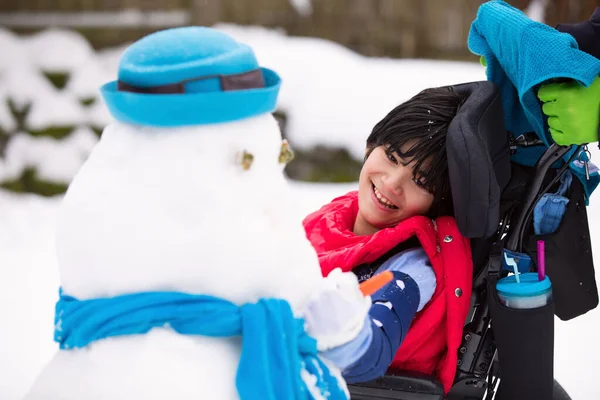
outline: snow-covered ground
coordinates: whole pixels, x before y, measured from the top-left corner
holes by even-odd
[[[57,298],[58,276],[53,246],[53,229],[59,198],[49,199],[0,193],[0,252],[2,259],[1,269],[0,314],[2,318],[2,328],[0,332],[0,398],[4,400],[17,400],[25,392],[37,373],[49,359],[57,347],[52,341],[54,303]],[[575,400],[600,399],[600,387],[595,380],[597,376],[596,362],[600,356],[600,344],[597,339],[600,326],[600,311],[596,309],[568,323],[556,319],[555,376]],[[298,213],[305,214],[314,210],[334,197],[354,188],[352,184],[314,184],[292,183],[297,197]],[[600,239],[600,196],[592,199],[589,209],[592,242],[597,244]],[[596,245],[595,254],[599,254],[600,246]]]
[[[355,156],[360,157],[363,151],[363,143],[373,124],[393,106],[426,87],[484,79],[483,69],[476,63],[437,62],[421,60],[397,60],[364,58],[336,44],[316,39],[290,38],[279,32],[262,29],[221,25],[222,29],[254,47],[262,64],[278,71],[284,80],[279,107],[288,113],[289,138],[299,147],[309,147],[316,143],[338,145],[349,148]],[[56,213],[60,198],[45,199],[29,195],[24,196],[0,192],[0,400],[17,400],[23,395],[40,369],[56,349],[52,341],[54,304],[59,281],[54,251],[53,236]],[[600,398],[600,386],[595,382],[597,361],[600,357],[600,344],[596,338],[600,326],[600,311],[595,310],[567,324],[557,320],[555,361],[555,376],[576,400]],[[34,163],[50,176],[72,174],[75,167],[73,158],[49,155],[58,147],[49,142],[36,147],[30,143],[15,141],[13,150],[7,149],[13,163]],[[350,189],[354,185],[335,185],[292,183],[296,196],[295,212],[303,215]],[[114,77],[121,48],[95,55],[101,72],[94,73],[89,59],[78,64],[83,77],[93,75],[88,79],[74,80],[68,92],[80,94],[89,92],[89,80],[100,74]],[[600,195],[596,194],[591,201],[589,212],[593,243],[600,241]],[[88,151],[91,140],[87,132],[80,132],[72,141],[72,146],[82,152]],[[95,112],[98,120],[107,121],[101,102]],[[45,96],[47,92],[31,90],[27,94]],[[593,159],[600,160],[600,154],[593,145]],[[0,95],[8,90],[0,80]],[[57,40],[47,46],[62,46]]]

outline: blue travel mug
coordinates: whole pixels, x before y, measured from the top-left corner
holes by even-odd
[[[499,280],[496,285],[497,292],[500,302],[507,307],[519,309],[532,309],[542,307],[548,304],[552,298],[552,289],[550,280],[547,275],[540,281],[537,273],[523,273],[518,275],[520,281],[518,283],[515,275],[508,276]]]

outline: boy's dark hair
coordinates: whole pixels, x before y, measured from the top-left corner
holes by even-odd
[[[384,146],[407,161],[415,161],[414,174],[435,197],[427,216],[434,218],[443,215],[453,215],[453,205],[450,188],[447,157],[446,152],[446,135],[450,123],[456,115],[465,99],[448,87],[425,89],[407,101],[401,104],[388,113],[373,129],[367,140],[367,157],[374,148]],[[423,172],[417,177],[417,171]]]

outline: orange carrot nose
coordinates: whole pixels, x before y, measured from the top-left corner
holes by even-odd
[[[391,271],[385,271],[363,282],[359,285],[360,289],[364,296],[369,296],[375,293],[385,285],[393,280],[394,276]]]

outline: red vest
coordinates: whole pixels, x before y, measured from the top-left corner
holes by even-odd
[[[457,366],[458,350],[461,343],[463,329],[470,306],[472,283],[472,262],[470,242],[459,233],[453,217],[440,217],[435,222],[423,216],[415,216],[403,221],[393,228],[385,228],[369,236],[357,236],[352,231],[358,209],[357,191],[346,195],[338,198],[305,218],[303,222],[308,237],[318,254],[323,276],[338,267],[347,272],[362,264],[375,261],[397,245],[413,236],[418,238],[430,260],[436,275],[437,286],[431,300],[415,318],[391,365],[391,367],[437,375],[447,393],[452,386]]]

